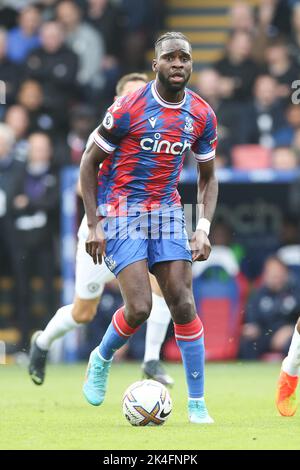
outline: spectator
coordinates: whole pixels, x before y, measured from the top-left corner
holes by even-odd
[[[56,16],[55,12],[57,4],[58,4],[59,0],[38,0],[37,2],[37,6],[39,7],[42,16],[43,22],[54,21]]]
[[[10,4],[12,3],[7,0],[2,0],[0,7],[0,27],[4,27],[6,29],[12,29],[12,28],[17,26],[17,22],[18,14],[15,8]]]
[[[43,91],[41,85],[37,81],[33,80],[25,80],[21,86],[18,95],[18,103],[24,107],[28,111],[30,120],[29,132],[42,131],[54,133],[58,125],[59,117],[55,118],[53,114],[44,106],[44,98]]]
[[[282,171],[290,171],[294,170],[299,167],[299,161],[295,152],[292,148],[288,147],[278,147],[273,150],[272,155],[272,165],[275,170]]]
[[[242,262],[246,255],[245,248],[239,243],[234,240],[234,235],[233,230],[230,224],[221,219],[215,222],[212,226],[211,237],[211,242],[213,246],[222,246],[229,247],[233,253],[240,267]]]
[[[285,125],[278,130],[274,136],[275,146],[292,146],[296,133],[300,128],[300,108],[298,105],[290,104],[287,109],[285,113],[286,119]]]
[[[4,29],[0,29],[0,78],[5,82],[6,94],[6,104],[10,104],[14,101],[17,91],[20,82],[21,74],[20,66],[14,63],[8,58],[7,53],[7,34]]]
[[[27,64],[27,73],[29,77],[38,81],[43,88],[44,102],[45,107],[53,111],[60,120],[59,125],[66,129],[67,127],[67,111],[72,99],[74,99],[76,94],[76,76],[78,68],[78,63],[77,56],[68,47],[64,45],[64,33],[61,24],[57,22],[46,22],[41,29],[41,47],[33,52],[28,59]]]
[[[300,66],[300,3],[296,3],[292,11],[292,27],[290,37],[290,41],[289,43],[291,55],[292,55],[296,63]]]
[[[5,117],[5,121],[10,127],[13,131],[15,136],[15,144],[13,148],[13,152],[14,158],[20,161],[26,161],[27,157],[28,149],[28,145],[27,138],[29,126],[29,115],[27,110],[23,106],[19,105],[12,105],[7,111]]]
[[[232,146],[237,143],[236,134],[236,129],[239,122],[241,109],[238,104],[234,104],[222,99],[219,85],[220,81],[220,75],[213,69],[204,69],[199,74],[197,78],[196,90],[210,105],[214,110],[218,117],[218,158],[216,162],[218,167],[227,166],[230,164],[230,153]]]
[[[289,277],[289,272],[286,266],[275,256],[268,258],[264,265],[262,286],[253,293],[246,308],[245,321],[242,331],[240,354],[241,358],[246,359],[259,359],[264,353],[274,352],[287,354],[295,323],[299,315],[300,305],[300,293],[299,286],[293,279]]]
[[[122,0],[122,7],[124,12],[125,24],[124,49],[124,56],[123,67],[125,73],[130,73],[145,69],[145,53],[148,47],[153,47],[153,40],[159,30],[164,29],[164,15],[165,17],[164,3],[160,0],[149,0],[145,1],[135,0]]]
[[[27,6],[29,7],[22,9],[19,15],[19,26],[11,30],[8,34],[8,57],[12,62],[21,63],[25,61],[29,53],[40,45],[40,40],[38,31],[41,23],[41,17],[38,9],[34,6]]]
[[[196,276],[203,274],[205,279],[212,278],[221,281],[227,281],[229,277],[236,277],[239,273],[239,261],[235,255],[234,246],[232,239],[232,231],[229,225],[219,220],[213,224],[211,232],[211,239],[213,248],[209,258],[205,261],[194,266],[193,267],[193,275]]]
[[[252,37],[249,33],[241,31],[236,31],[231,35],[224,58],[220,60],[215,64],[215,68],[221,76],[220,87],[223,98],[233,101],[244,101],[250,99],[252,95],[252,88],[259,71],[257,66],[251,57],[252,45]]]
[[[273,21],[277,8],[278,0],[261,0],[258,7],[257,15],[257,19],[259,26],[263,33],[266,38],[268,37],[275,36],[278,32],[273,26]]]
[[[248,33],[253,34],[255,30],[255,24],[254,11],[251,5],[243,1],[236,1],[229,11],[230,27],[232,31],[243,31]]]
[[[291,95],[292,91],[291,85],[293,81],[300,77],[299,71],[299,67],[296,66],[289,56],[288,45],[282,38],[271,39],[266,49],[265,55],[268,74],[277,80],[278,84],[277,96],[284,98],[287,98]]]
[[[22,180],[14,188],[13,208],[14,224],[13,237],[14,241],[13,260],[14,271],[17,287],[17,308],[18,320],[22,335],[22,346],[27,344],[31,318],[29,306],[30,294],[30,280],[33,275],[39,275],[42,280],[46,296],[47,318],[49,319],[54,311],[53,298],[54,256],[54,236],[57,228],[56,213],[58,205],[58,179],[51,169],[52,151],[50,139],[46,134],[36,133],[29,135],[29,151],[27,163],[24,171]]]
[[[285,214],[281,224],[279,236],[280,240],[280,247],[285,247],[291,245],[300,245],[300,222],[299,218],[294,215],[290,214]],[[300,256],[300,251],[299,254]]]
[[[104,85],[104,80],[102,67],[105,51],[102,36],[91,26],[82,20],[82,13],[80,9],[75,3],[69,0],[65,0],[57,5],[57,18],[61,23],[66,33],[66,44],[79,56],[79,68],[77,77],[80,85],[98,91],[102,89]]]
[[[11,128],[6,124],[0,122],[0,269],[1,273],[9,271],[10,259],[10,255],[12,251],[11,238],[11,234],[12,228],[10,214],[14,188],[19,184],[23,174],[23,164],[13,158],[12,150],[15,143],[15,137]]]
[[[86,11],[86,21],[98,31],[102,36],[105,44],[106,54],[103,58],[102,67],[103,72],[105,75],[105,95],[108,95],[109,99],[114,95],[115,86],[120,74],[120,65],[124,56],[124,51],[123,47],[124,43],[124,19],[119,7],[106,0],[88,0]]]
[[[291,28],[291,19],[292,11],[294,7],[300,0],[273,0],[273,10],[274,8],[273,15],[271,24],[272,26],[272,30],[276,35],[281,34],[287,36],[290,34]]]
[[[71,164],[75,165],[79,165],[82,157],[83,152],[90,134],[97,124],[96,116],[93,108],[87,105],[80,104],[71,110],[70,115],[71,115],[70,122],[70,130],[65,140],[65,138],[58,144],[56,149],[57,159],[57,163],[60,165],[67,165]]]
[[[105,63],[109,60],[113,61],[117,58],[122,58],[122,48],[124,36],[123,29],[123,24],[124,20],[120,10],[118,7],[107,0],[87,0],[86,17],[86,21],[94,27],[102,35],[106,49]]]
[[[273,25],[273,21],[277,6],[278,0],[260,0],[259,5],[257,8],[255,26],[255,30],[253,46],[252,55],[255,61],[263,66],[265,65],[265,51],[268,44],[269,40],[279,34],[278,29]]]
[[[293,273],[300,283],[300,222],[299,217],[291,214],[286,214],[283,219],[282,223],[280,227],[279,238],[279,244],[280,248],[277,252],[277,256],[286,264]]]
[[[275,79],[267,75],[258,76],[254,86],[254,101],[250,102],[244,109],[241,118],[239,134],[241,140],[240,144],[259,144],[268,148],[272,148],[274,144],[274,133],[285,124],[284,117],[284,107],[277,95],[277,83]]]

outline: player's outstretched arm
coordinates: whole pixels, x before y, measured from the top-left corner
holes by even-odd
[[[206,162],[198,162],[198,196],[197,198],[199,210],[199,220],[191,241],[192,255],[193,261],[204,261],[209,257],[211,250],[211,246],[208,238],[210,226],[215,210],[218,196],[218,182],[215,173],[215,168],[214,159]]]
[[[91,140],[87,145],[82,158],[80,168],[80,184],[89,230],[89,234],[86,243],[86,252],[92,257],[95,264],[102,262],[102,255],[105,249],[105,239],[99,219],[97,215],[97,172],[100,164],[109,155]]]

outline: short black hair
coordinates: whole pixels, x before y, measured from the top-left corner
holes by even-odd
[[[162,46],[162,43],[167,40],[171,40],[176,39],[183,40],[187,42],[189,44],[190,50],[192,49],[191,44],[187,37],[183,34],[180,32],[166,32],[166,33],[162,35],[159,37],[158,38],[155,43],[155,55],[157,58],[159,54]]]

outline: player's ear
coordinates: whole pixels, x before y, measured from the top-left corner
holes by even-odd
[[[152,68],[153,72],[157,73],[157,61],[155,57],[152,61]]]

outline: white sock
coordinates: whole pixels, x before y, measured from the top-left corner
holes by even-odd
[[[49,350],[53,341],[59,338],[64,335],[68,332],[81,325],[75,321],[72,315],[73,304],[72,304],[61,307],[50,321],[43,332],[41,334],[36,340],[37,346],[44,350]]]
[[[159,360],[161,347],[166,335],[171,316],[169,309],[163,297],[152,293],[152,300],[153,304],[150,316],[147,322],[147,328],[145,344],[145,349],[144,362],[147,362],[151,360]]]
[[[292,376],[299,376],[300,374],[300,336],[297,330],[297,326],[296,325],[294,332],[289,350],[288,355],[284,360],[282,366],[282,370],[288,374]]]

